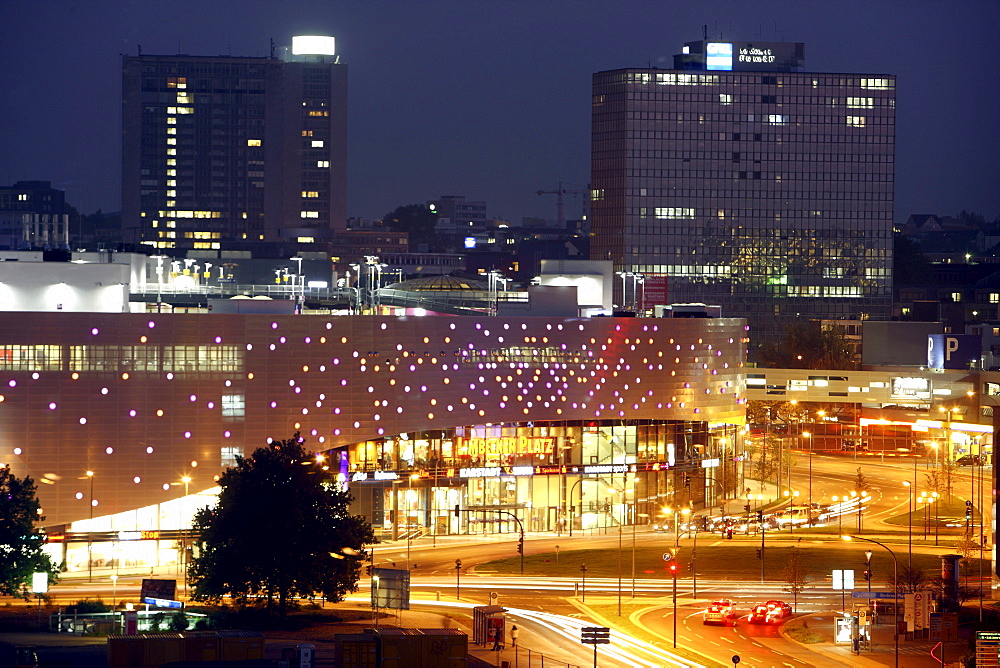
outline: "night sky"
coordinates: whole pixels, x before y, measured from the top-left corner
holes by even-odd
[[[120,210],[120,54],[143,54],[267,55],[271,37],[278,46],[289,44],[292,34],[332,34],[349,69],[349,215],[375,219],[401,205],[453,194],[488,202],[488,215],[520,222],[521,216],[555,217],[555,197],[537,197],[536,190],[554,190],[560,181],[584,188],[589,178],[591,73],[608,69],[649,66],[670,67],[683,42],[700,39],[703,24],[712,38],[805,42],[807,71],[897,74],[897,221],[914,212],[954,214],[965,208],[994,218],[1000,215],[1000,4],[994,0],[876,1],[793,0],[789,2],[505,0],[313,1],[154,0],[146,2],[7,0],[0,29],[0,185],[20,180],[50,180],[83,213]],[[566,216],[579,216],[580,198],[567,197]]]

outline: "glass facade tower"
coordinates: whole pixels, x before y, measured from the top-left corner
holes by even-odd
[[[722,305],[725,317],[746,317],[751,325],[751,350],[795,320],[878,318],[890,316],[892,231],[894,190],[895,78],[889,75],[801,73],[802,44],[705,43],[687,44],[672,70],[632,68],[600,72],[593,76],[592,145],[592,259],[613,259],[616,271],[644,277],[645,304],[699,302]],[[616,303],[624,308],[634,304],[627,295],[616,295]],[[630,292],[624,279],[615,289]]]

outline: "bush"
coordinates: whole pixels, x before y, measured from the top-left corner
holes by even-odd
[[[67,607],[65,611],[66,614],[79,614],[102,613],[111,611],[111,607],[106,604],[100,599],[84,599],[78,601],[74,604]]]
[[[170,630],[177,632],[182,632],[188,629],[189,625],[188,619],[183,611],[177,611],[170,617]]]

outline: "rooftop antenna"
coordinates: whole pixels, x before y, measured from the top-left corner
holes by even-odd
[[[137,48],[138,56],[140,56],[142,55],[142,51],[141,44],[137,44]]]
[[[707,24],[703,24],[703,32],[702,30],[703,36],[703,40],[707,41],[708,37]]]
[[[275,54],[275,44],[273,38],[269,38],[270,46],[270,58],[274,60]]]

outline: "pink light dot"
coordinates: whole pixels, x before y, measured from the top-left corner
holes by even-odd
[[[149,446],[146,449],[146,453],[148,454],[152,454],[154,451],[153,447]]]
[[[103,395],[107,395],[109,390],[107,389],[109,388],[105,387],[101,389],[101,394]]]
[[[114,450],[112,446],[111,448],[110,446],[106,448],[105,452],[109,455],[113,454]]]
[[[39,378],[39,374],[36,372],[32,374],[32,378],[33,380],[37,380]]]
[[[48,406],[50,410],[54,410],[57,408],[57,404],[53,402],[48,405]]]
[[[99,332],[98,328],[92,328],[91,333],[93,335],[97,335]]]
[[[167,380],[171,380],[175,377],[174,376],[172,372],[168,372],[166,375]]]
[[[192,402],[194,402],[197,400],[197,396],[193,394],[189,396],[189,400]]]
[[[190,431],[186,431],[185,433],[184,431],[184,438],[188,439],[191,438],[191,433]]]
[[[311,337],[308,337],[308,336],[304,338],[304,342],[307,344],[311,343]]]
[[[356,421],[353,424],[354,428],[359,428],[360,426],[360,422]]]
[[[277,407],[277,403],[276,401],[272,401],[270,404],[271,409],[272,408],[276,408]]]
[[[214,408],[214,402],[208,402],[207,404],[207,408],[212,409]]]
[[[222,342],[222,338],[220,336],[216,336],[215,339],[215,343],[218,344]]]
[[[283,336],[279,338],[279,342],[283,344],[286,343],[286,337]]]
[[[79,422],[81,425],[85,425],[87,422],[87,418],[83,417],[82,416],[79,420]]]
[[[337,429],[334,429],[334,435],[339,435],[341,434],[341,430],[339,428],[335,428]]]
[[[9,387],[14,388],[12,387],[16,387],[17,384],[15,380],[10,380],[8,383]]]
[[[148,321],[147,325],[149,329],[151,329],[155,328],[155,322],[153,321]]]
[[[272,322],[271,324],[271,328],[273,329],[277,329],[278,327],[278,323],[276,322]]]
[[[229,430],[225,430],[223,434],[225,438],[229,438],[231,437],[231,433]]]

